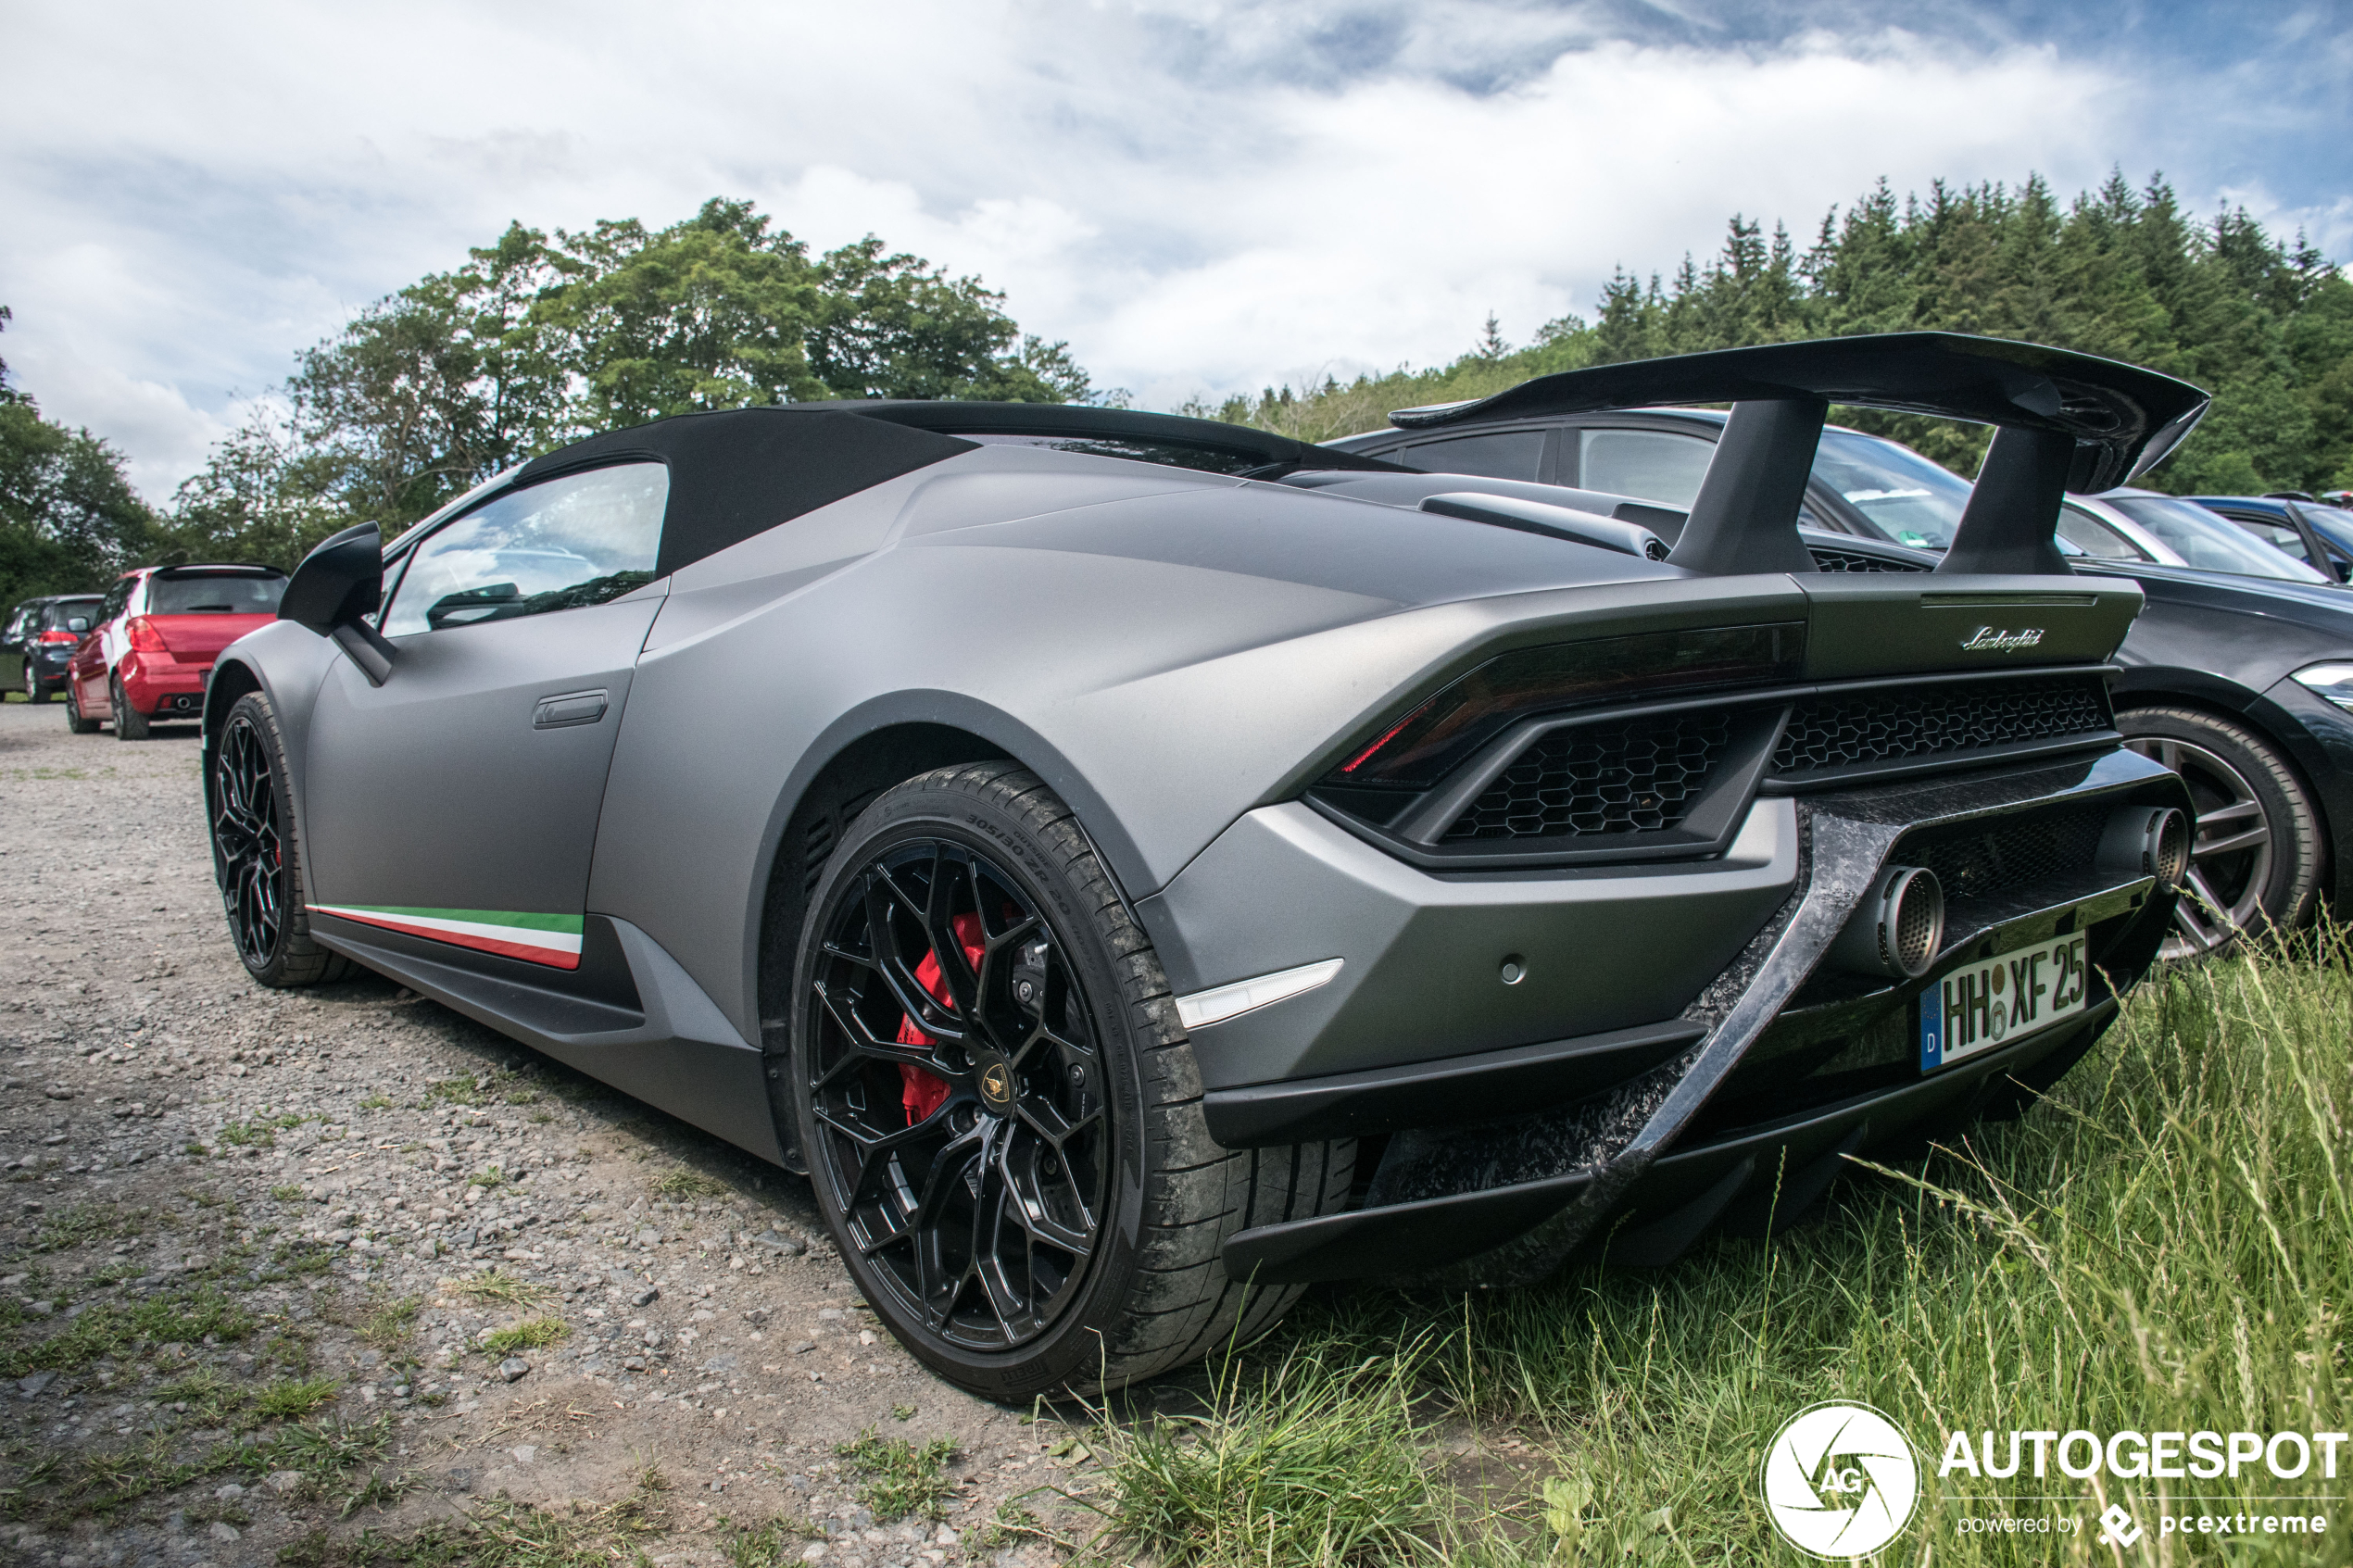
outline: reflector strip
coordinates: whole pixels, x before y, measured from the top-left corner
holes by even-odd
[[[581,916],[400,907],[333,906],[313,904],[308,907],[318,912],[425,938],[562,969],[579,968],[583,922]]]
[[[1330,982],[1342,970],[1344,960],[1336,958],[1176,997],[1176,1002],[1181,1022],[1189,1030],[1226,1021],[1239,1014],[1309,992]]]

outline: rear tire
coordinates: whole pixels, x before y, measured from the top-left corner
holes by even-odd
[[[1220,1344],[1266,1333],[1299,1298],[1303,1286],[1252,1287],[1226,1277],[1220,1248],[1238,1230],[1333,1211],[1345,1203],[1353,1172],[1353,1140],[1234,1152],[1214,1145],[1205,1127],[1199,1070],[1156,956],[1068,809],[1033,773],[1008,760],[937,770],[886,791],[851,825],[814,887],[796,956],[791,1103],[819,1203],[851,1276],[900,1342],[947,1381],[999,1402],[1103,1392],[1192,1361]],[[943,960],[942,947],[982,954]]]
[[[2177,771],[2188,785],[2198,811],[2189,879],[2159,957],[2171,960],[2229,951],[2249,934],[2295,931],[2310,920],[2317,908],[2325,851],[2317,811],[2300,776],[2266,739],[2238,723],[2193,709],[2153,708],[2123,710],[2117,719],[2130,748]]]
[[[118,740],[128,742],[145,740],[151,734],[150,718],[132,708],[119,677],[110,681],[110,698],[114,733]]]
[[[69,676],[66,687],[66,719],[69,733],[76,734],[94,734],[100,727],[100,721],[85,717],[82,710],[77,684]]]
[[[321,947],[310,938],[305,886],[282,739],[269,698],[257,690],[239,697],[224,721],[218,743],[208,750],[206,786],[216,873],[233,945],[252,979],[272,988],[297,988],[342,979],[351,961]]]
[[[40,678],[29,657],[24,673],[24,693],[28,703],[38,705],[49,702],[51,694],[47,686]]]

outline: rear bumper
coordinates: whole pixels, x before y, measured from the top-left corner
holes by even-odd
[[[177,662],[169,656],[145,656],[133,652],[120,661],[116,672],[126,699],[139,712],[152,716],[200,717],[211,660],[200,664]]]
[[[1647,1024],[1571,1033],[1544,1043],[1249,1085],[1210,1085],[1204,1104],[1213,1135],[1232,1147],[1355,1135],[1373,1167],[1355,1208],[1337,1215],[1239,1232],[1224,1248],[1229,1271],[1272,1283],[1378,1275],[1494,1284],[1542,1276],[1580,1248],[1604,1244],[1620,1260],[1666,1261],[1709,1225],[1777,1202],[1784,1216],[1806,1207],[1851,1153],[2008,1106],[2056,1080],[2112,1019],[2116,998],[2095,979],[2082,1015],[1929,1073],[1920,1070],[1917,998],[1945,969],[2067,933],[2085,932],[2088,961],[2127,986],[2153,961],[2173,899],[2145,876],[2059,860],[1952,898],[1945,944],[1926,979],[1898,984],[1816,970],[1882,865],[1927,858],[1933,844],[2027,843],[2060,823],[2097,825],[2123,808],[2189,805],[2177,777],[2121,750],[2049,767],[1809,797],[1793,803],[1800,863],[1787,897],[1679,1010]]]

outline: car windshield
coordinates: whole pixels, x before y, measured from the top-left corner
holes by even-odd
[[[1835,490],[1894,541],[1919,548],[1940,550],[1949,547],[1970,493],[1969,482],[1907,448],[1887,440],[1847,430],[1826,428],[1822,433],[1813,470],[1814,478]]]
[[[44,627],[49,630],[86,631],[95,619],[97,608],[102,601],[95,597],[57,603],[46,607]]]
[[[217,575],[158,576],[150,583],[146,613],[154,615],[207,613],[275,614],[286,580],[280,577],[225,573]]]
[[[2326,583],[2327,579],[2306,563],[2263,543],[2228,521],[2195,503],[2167,495],[2110,495],[2100,497],[2196,570],[2308,583]]]

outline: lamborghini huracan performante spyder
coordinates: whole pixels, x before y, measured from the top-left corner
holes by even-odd
[[[2119,744],[2107,662],[2142,602],[2132,582],[2072,577],[2051,542],[2063,494],[2118,486],[2180,441],[2207,403],[2196,388],[2127,366],[2019,344],[1919,334],[1781,345],[1564,373],[1475,405],[1401,416],[1463,431],[1535,410],[1705,401],[1735,406],[1671,551],[1632,507],[1550,505],[1204,420],[1087,408],[886,401],[699,413],[594,437],[530,461],[389,542],[354,528],[303,562],[271,622],[222,654],[203,709],[211,840],[233,941],[260,983],[303,985],[362,964],[809,1178],[849,1270],[896,1335],[949,1380],[1000,1399],[1128,1383],[1272,1325],[1311,1280],[1530,1281],[1581,1249],[1657,1264],[1718,1223],[1757,1230],[1805,1210],[1848,1155],[2013,1112],[2083,1055],[2165,936],[2189,836],[2181,781]],[[1955,416],[2000,427],[1955,541],[1931,574],[1819,573],[1795,522],[1829,400]]]

